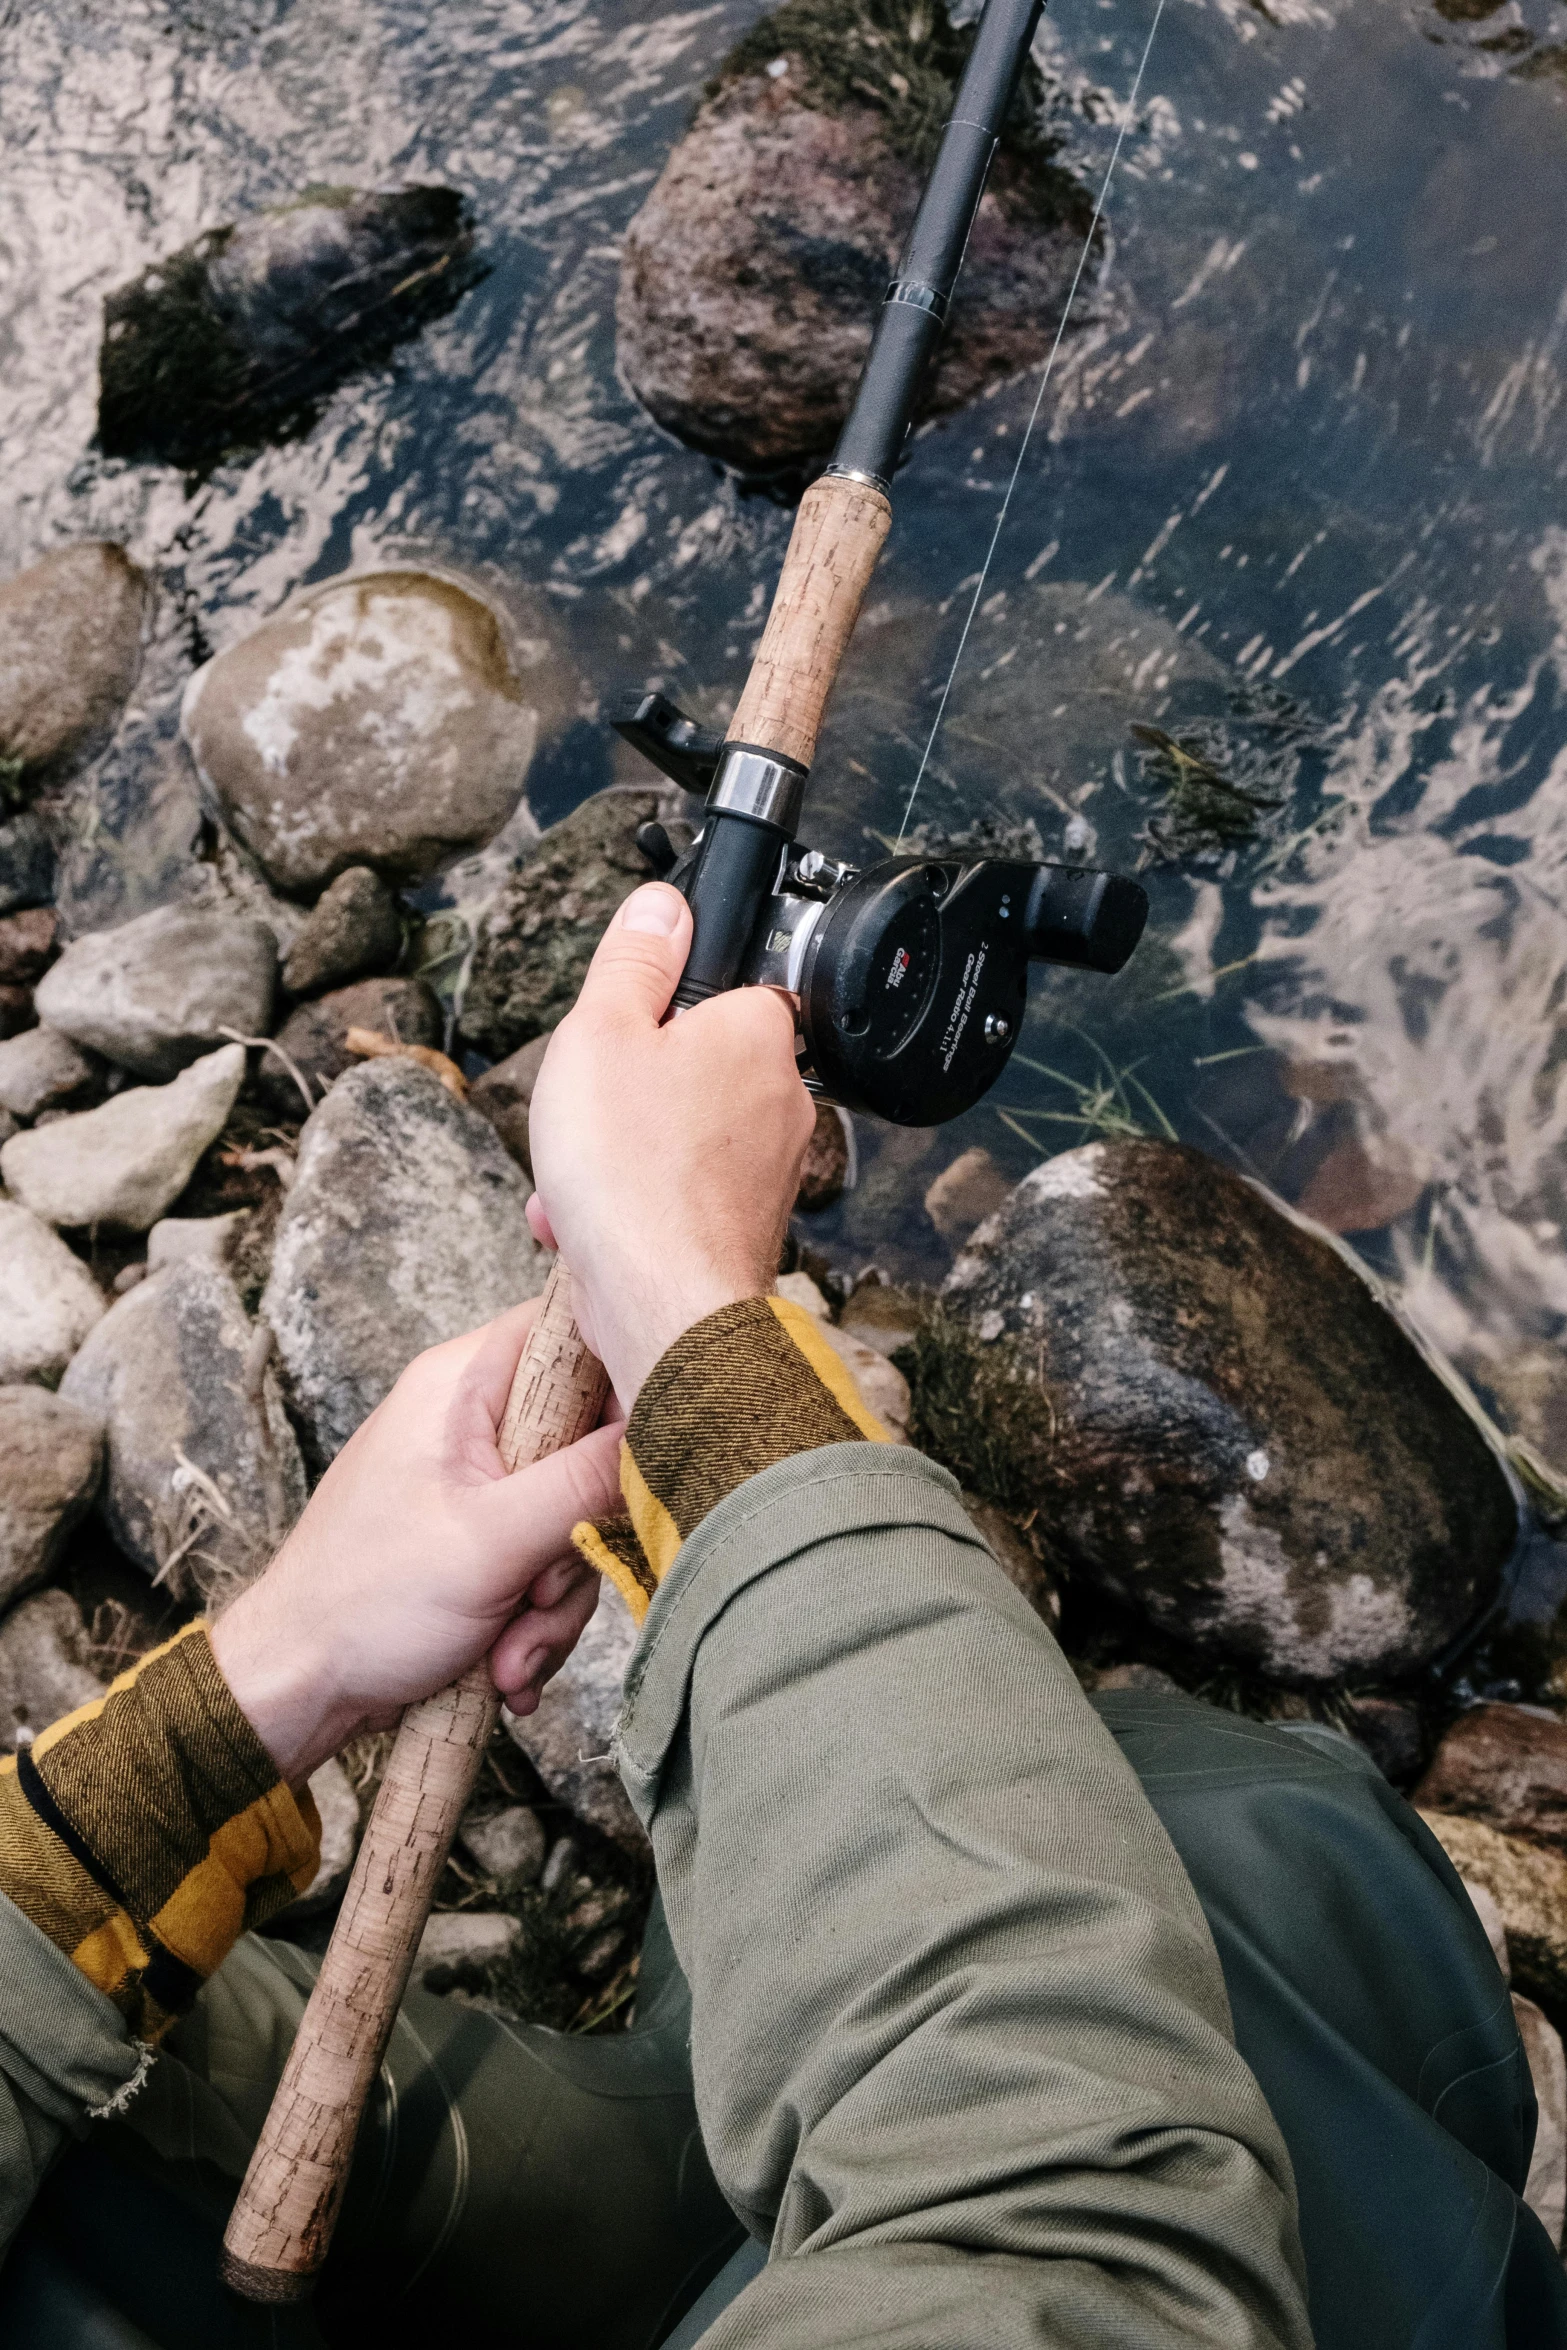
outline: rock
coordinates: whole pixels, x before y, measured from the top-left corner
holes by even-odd
[[[50,903],[55,887],[55,854],[50,835],[41,817],[29,809],[0,825],[0,913]]]
[[[207,468],[225,454],[308,430],[319,403],[335,385],[450,308],[476,279],[471,218],[461,195],[436,185],[376,193],[319,186],[243,222],[210,231],[106,296],[100,357],[99,442],[107,456],[156,459],[190,469]]]
[[[1513,1982],[1556,2008],[1567,1998],[1567,1859],[1557,1852],[1508,1835],[1485,1822],[1423,1809],[1420,1815],[1438,1839],[1459,1875],[1490,1893],[1502,1914]]]
[[[502,1719],[511,1738],[532,1761],[549,1792],[580,1821],[596,1829],[634,1857],[646,1858],[648,1842],[608,1754],[620,1707],[623,1683],[638,1633],[620,1594],[607,1582],[601,1586],[596,1612],[562,1670],[547,1684],[535,1713],[519,1719],[503,1708]]]
[[[830,1321],[830,1308],[825,1295],[811,1276],[801,1271],[778,1276],[775,1286],[777,1296],[798,1306],[824,1323]]]
[[[122,1297],[148,1277],[149,1267],[145,1260],[127,1262],[116,1274],[111,1285],[112,1294],[115,1298]]]
[[[388,1058],[363,1065],[342,1077],[302,1130],[296,1172],[281,1215],[262,1311],[277,1337],[292,1406],[302,1425],[307,1455],[320,1464],[332,1458],[413,1357],[429,1346],[468,1331],[543,1287],[548,1262],[529,1232],[524,1211],[529,1186],[484,1120],[417,1063]]]
[[[221,1267],[226,1265],[235,1240],[249,1219],[250,1211],[241,1209],[209,1217],[164,1218],[150,1228],[145,1272],[152,1275],[180,1262],[199,1260]]]
[[[1510,1982],[1511,1972],[1505,1926],[1500,1907],[1495,1898],[1484,1886],[1466,1878],[1464,1882],[1465,1890],[1486,1933],[1504,1981]]]
[[[731,54],[624,240],[616,314],[620,370],[658,422],[688,442],[755,474],[797,468],[833,445],[868,349],[873,322],[912,221],[930,158],[933,127],[945,119],[972,35],[953,31],[942,0],[911,13],[905,26],[878,15],[876,34],[846,1],[836,26],[818,0],[800,0],[762,20]],[[1039,77],[1025,66],[1025,90],[1000,144],[967,248],[963,278],[919,407],[923,415],[948,413],[1045,358],[1057,330],[1092,216],[1091,203],[1034,127]]]
[[[92,933],[72,943],[38,985],[36,999],[40,1019],[145,1079],[167,1080],[221,1042],[227,1029],[252,1037],[270,1030],[277,966],[276,941],[264,923],[192,908],[164,906],[111,930]]]
[[[523,1930],[519,1920],[507,1914],[470,1911],[434,1914],[427,1923],[415,1956],[410,1979],[414,1985],[438,1993],[458,1987],[482,1989],[491,1970],[505,1963],[520,1949]]]
[[[1094,1694],[1122,1691],[1142,1692],[1162,1695],[1181,1694],[1179,1686],[1171,1676],[1159,1669],[1134,1660],[1093,1672],[1087,1684]]]
[[[0,1106],[0,1145],[20,1130],[17,1121],[8,1110]]]
[[[975,1226],[1000,1209],[1012,1188],[987,1150],[977,1146],[964,1151],[935,1178],[924,1195],[924,1211],[942,1238],[957,1240],[965,1237]]]
[[[37,1017],[31,990],[18,984],[0,984],[0,1040],[7,1040],[29,1029],[35,1024]]]
[[[471,1858],[504,1891],[513,1891],[537,1881],[545,1862],[546,1842],[544,1831],[534,1812],[522,1805],[514,1805],[482,1819],[465,1821],[458,1838]]]
[[[35,983],[48,966],[56,951],[58,920],[52,908],[38,907],[0,917],[0,982],[28,985]]]
[[[284,961],[282,977],[287,993],[306,997],[394,964],[402,948],[403,922],[397,898],[376,873],[362,866],[348,868],[329,886],[296,935]]]
[[[293,1010],[273,1041],[280,1050],[262,1055],[255,1083],[264,1101],[279,1114],[297,1118],[305,1111],[297,1081],[280,1056],[285,1053],[311,1089],[312,1101],[318,1100],[344,1071],[361,1065],[360,1058],[347,1049],[347,1031],[356,1027],[407,1044],[437,1049],[444,1040],[444,1020],[439,1000],[423,980],[378,977],[337,989]]]
[[[16,1118],[33,1119],[42,1111],[66,1106],[95,1085],[101,1065],[70,1039],[51,1027],[39,1025],[0,1043],[0,1104]]]
[[[1061,1600],[1054,1581],[1014,1521],[1005,1511],[971,1493],[962,1496],[964,1509],[992,1551],[1004,1573],[1040,1616],[1054,1627],[1060,1622]]]
[[[803,1160],[795,1206],[796,1212],[815,1213],[830,1207],[840,1198],[849,1179],[851,1163],[850,1133],[847,1126],[848,1113],[826,1103],[817,1105],[815,1126]]]
[[[36,1386],[0,1386],[0,1606],[4,1606],[49,1574],[65,1538],[90,1505],[102,1469],[103,1433],[100,1424],[73,1404]]]
[[[103,1296],[87,1269],[49,1226],[16,1202],[0,1199],[0,1382],[57,1381],[91,1329],[107,1310]]]
[[[879,1279],[859,1281],[839,1315],[839,1328],[889,1357],[912,1342],[923,1322],[921,1302],[913,1292]]]
[[[112,1307],[81,1348],[63,1379],[60,1393],[95,1417],[107,1431],[108,1472],[99,1507],[117,1546],[146,1572],[180,1594],[194,1587],[208,1597],[247,1582],[266,1564],[305,1505],[306,1489],[301,1458],[268,1357],[267,1333],[252,1327],[229,1275],[210,1263],[191,1257],[142,1281]]]
[[[894,1442],[907,1443],[911,1408],[910,1390],[904,1376],[884,1355],[848,1331],[832,1324],[826,1298],[808,1275],[798,1272],[780,1277],[775,1285],[778,1294],[801,1306],[820,1321],[822,1335],[848,1369],[866,1409],[879,1420]]]
[[[473,593],[449,580],[413,570],[389,570],[330,580],[299,593],[250,635],[197,670],[184,695],[182,726],[210,804],[278,888],[295,893],[314,891],[351,866],[371,866],[391,882],[419,881],[452,855],[492,839],[520,802],[539,732],[538,694],[524,689],[496,613]]]
[[[548,1047],[548,1034],[534,1038],[491,1068],[473,1083],[469,1096],[471,1104],[488,1120],[512,1157],[532,1179],[528,1120],[533,1090]]]
[[[481,922],[459,1017],[460,1033],[477,1050],[497,1062],[559,1023],[576,999],[590,959],[614,912],[632,890],[650,878],[649,867],[635,840],[638,827],[651,821],[669,822],[686,803],[672,787],[635,790],[612,788],[596,794],[545,833],[514,865],[495,904]]]
[[[1162,1635],[1292,1685],[1415,1673],[1488,1604],[1518,1532],[1513,1487],[1461,1390],[1334,1243],[1255,1186],[1181,1145],[1135,1140],[1087,1145],[1041,1165],[974,1235],[943,1287],[946,1321],[916,1342],[918,1409],[931,1447],[971,1485],[1048,1515],[1055,1545],[1074,1575],[1146,1618]]]
[[[0,586],[0,774],[24,785],[104,746],[137,679],[150,600],[146,577],[117,544],[88,541],[56,551]]]
[[[340,1761],[331,1758],[310,1775],[308,1785],[322,1824],[321,1862],[309,1888],[288,1907],[291,1920],[315,1914],[331,1906],[345,1889],[357,1854],[361,1830],[361,1811],[358,1797]]]
[[[1536,2135],[1523,2200],[1541,2221],[1555,2249],[1562,2249],[1563,2224],[1567,2211],[1567,2058],[1560,2035],[1534,2002],[1514,1993],[1512,2004],[1528,2061],[1538,2109]]]
[[[1567,1852],[1567,1724],[1554,1715],[1529,1706],[1493,1702],[1470,1709],[1446,1732],[1412,1799],[1422,1809],[1483,1819],[1495,1828]]]
[[[1407,1790],[1419,1776],[1425,1758],[1426,1734],[1417,1706],[1405,1700],[1379,1696],[1364,1696],[1349,1700],[1345,1726],[1351,1736],[1366,1750],[1390,1785]]]
[[[87,1632],[77,1605],[63,1590],[47,1589],[22,1600],[0,1622],[0,1749],[25,1743],[63,1716],[102,1697],[105,1685],[86,1664]]]
[[[142,1232],[159,1219],[183,1189],[203,1152],[222,1130],[245,1076],[245,1050],[235,1043],[194,1063],[167,1086],[129,1089],[99,1107],[20,1134],[0,1148],[0,1178],[20,1203],[48,1222],[66,1226],[108,1224]]]

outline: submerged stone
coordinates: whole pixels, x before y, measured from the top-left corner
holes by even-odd
[[[352,866],[368,866],[393,883],[421,880],[452,855],[490,841],[520,802],[539,733],[539,694],[520,681],[502,625],[488,603],[453,581],[416,570],[387,570],[334,578],[297,594],[260,627],[199,669],[186,690],[181,723],[210,806],[280,890],[312,893]],[[539,665],[550,649],[530,642],[525,649]]]
[[[951,26],[942,0],[792,0],[749,32],[728,59],[625,239],[617,310],[618,354],[626,378],[660,425],[751,473],[801,469],[830,449],[845,413],[973,36]],[[1052,344],[1093,213],[1086,191],[1052,160],[1052,143],[1039,127],[1039,78],[1028,68],[973,228],[958,294],[922,400],[925,415],[949,413],[1043,359]]]
[[[88,541],[61,549],[0,585],[0,814],[34,782],[105,745],[140,670],[149,603],[148,579],[118,544]],[[0,891],[11,904],[38,902],[50,894],[53,857],[41,828],[0,840]]]
[[[1488,1436],[1458,1387],[1331,1240],[1256,1187],[1184,1146],[1139,1140],[1089,1145],[1044,1163],[974,1235],[943,1288],[945,1314],[917,1348],[917,1417],[936,1452],[990,1498],[1031,1509],[1070,1578],[1131,1610],[1163,1636],[1201,1653],[1294,1685],[1413,1674],[1465,1628],[1492,1597],[1518,1530],[1514,1491]]]
[[[294,202],[209,232],[106,297],[100,363],[99,441],[107,456],[153,458],[196,470],[228,453],[308,429],[318,404],[338,383],[450,308],[475,280],[474,231],[463,197],[446,187],[418,186],[389,193],[313,186]]]

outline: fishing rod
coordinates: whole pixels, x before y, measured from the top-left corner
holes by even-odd
[[[1045,863],[963,855],[894,857],[862,871],[798,846],[798,829],[821,720],[891,520],[890,489],[948,308],[991,161],[1041,12],[1042,0],[986,0],[956,99],[832,461],[802,498],[769,619],[726,736],[700,727],[660,694],[646,695],[612,723],[664,773],[707,798],[700,832],[682,856],[655,825],[638,835],[653,869],[683,891],[693,912],[693,944],[674,1002],[684,1010],[738,984],[782,986],[798,999],[799,1067],[814,1091],[904,1125],[939,1124],[979,1101],[1005,1067],[1022,1024],[1033,960],[1114,974],[1128,959],[1146,922],[1147,897],[1130,879]],[[366,2101],[380,2067],[436,1886],[496,1721],[498,1702],[486,1656],[455,1685],[405,1712],[327,1952],[224,2237],[223,2274],[232,2287],[260,2302],[291,2302],[308,2292],[330,2246]],[[511,1471],[585,1435],[603,1410],[605,1377],[574,1326],[569,1275],[557,1259],[511,1391],[497,1443]]]

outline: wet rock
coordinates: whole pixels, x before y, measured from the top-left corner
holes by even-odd
[[[0,826],[0,913],[50,903],[55,887],[55,852],[47,829],[38,814],[27,810]]]
[[[469,1098],[473,1106],[488,1120],[512,1157],[531,1176],[528,1117],[533,1091],[549,1044],[547,1035],[535,1038],[489,1069],[471,1086]]]
[[[113,1306],[79,1351],[61,1383],[61,1393],[106,1426],[109,1468],[99,1507],[115,1543],[135,1563],[175,1591],[219,1595],[250,1579],[265,1565],[304,1506],[306,1487],[300,1455],[268,1357],[268,1333],[251,1325],[231,1278],[211,1263],[190,1258],[144,1280]]]
[[[186,1185],[202,1153],[223,1129],[245,1075],[245,1051],[237,1043],[196,1062],[167,1086],[129,1089],[96,1108],[17,1135],[0,1149],[0,1179],[20,1203],[48,1222],[68,1227],[106,1224],[142,1232],[158,1221]]]
[[[890,1358],[913,1340],[923,1321],[921,1302],[913,1292],[880,1279],[862,1279],[852,1292],[839,1317],[839,1327]]]
[[[537,1881],[545,1862],[546,1835],[534,1812],[522,1805],[514,1805],[482,1819],[465,1821],[460,1832],[460,1843],[474,1862],[504,1891],[513,1891]]]
[[[7,1605],[50,1572],[66,1536],[90,1506],[102,1468],[103,1434],[100,1423],[71,1403],[36,1386],[0,1386],[0,1606]]]
[[[1412,1799],[1420,1808],[1487,1820],[1496,1829],[1567,1851],[1567,1724],[1554,1715],[1531,1706],[1491,1703],[1466,1711],[1444,1736]]]
[[[1012,1188],[987,1150],[977,1146],[964,1151],[935,1178],[924,1195],[924,1211],[942,1238],[957,1240],[964,1237],[986,1218],[999,1210]]]
[[[361,1830],[361,1811],[358,1797],[340,1761],[331,1758],[310,1775],[308,1786],[322,1824],[321,1856],[318,1870],[309,1887],[288,1909],[291,1920],[314,1914],[331,1906],[345,1889],[357,1854]]]
[[[617,307],[618,359],[626,378],[660,424],[693,444],[757,474],[796,468],[832,446],[865,357],[877,309],[911,224],[938,127],[946,117],[971,36],[952,29],[942,2],[878,12],[874,31],[862,12],[801,0],[761,21],[732,54],[624,240]],[[1024,91],[1001,143],[970,239],[962,282],[920,406],[924,415],[948,413],[1044,358],[1056,332],[1091,217],[1091,204],[1034,127],[1039,81],[1026,67]]]
[[[517,1718],[504,1708],[501,1716],[510,1737],[532,1761],[549,1792],[579,1820],[600,1831],[633,1857],[646,1858],[647,1841],[608,1753],[620,1707],[624,1678],[638,1634],[620,1594],[607,1582],[601,1586],[596,1612],[564,1667],[545,1688],[536,1712]]]
[[[180,1263],[197,1259],[221,1267],[226,1266],[239,1234],[247,1223],[251,1212],[243,1209],[208,1217],[164,1218],[149,1230],[146,1266],[148,1275]]]
[[[1418,1778],[1426,1754],[1426,1733],[1417,1707],[1405,1700],[1370,1695],[1350,1700],[1345,1725],[1350,1735],[1367,1751],[1385,1778],[1394,1786],[1405,1790]]]
[[[507,1914],[470,1911],[436,1914],[429,1919],[415,1955],[410,1980],[414,1985],[439,1993],[456,1988],[482,1989],[491,1970],[507,1962],[520,1948],[523,1930],[519,1920]]]
[[[424,185],[382,194],[313,185],[294,201],[203,235],[106,297],[100,362],[99,441],[107,455],[160,460],[193,469],[209,466],[225,453],[307,430],[323,397],[347,375],[380,357],[453,304],[474,280],[473,231],[466,203],[454,190]]]
[[[279,1050],[261,1055],[256,1082],[262,1098],[276,1113],[297,1119],[304,1111],[300,1088],[283,1054],[305,1080],[314,1104],[341,1074],[360,1065],[360,1057],[349,1051],[346,1040],[350,1029],[357,1028],[406,1044],[438,1049],[444,1041],[444,1019],[438,998],[423,980],[377,977],[334,990],[294,1009],[273,1040]]]
[[[1567,2057],[1560,2035],[1533,2001],[1515,1994],[1511,2003],[1529,2064],[1538,2109],[1536,2134],[1522,2199],[1537,2216],[1557,2251],[1562,2247],[1563,2223],[1567,2210]]]
[[[845,1123],[847,1114],[829,1104],[818,1104],[813,1133],[802,1164],[795,1207],[798,1212],[813,1213],[825,1210],[840,1198],[848,1180],[850,1165],[850,1138]]]
[[[686,803],[674,790],[612,788],[592,796],[566,818],[548,829],[514,866],[495,903],[481,923],[459,1019],[461,1036],[478,1051],[497,1061],[557,1025],[574,1003],[591,957],[614,912],[632,890],[651,877],[635,838],[638,828],[649,821],[669,822]]]
[[[0,1382],[57,1381],[91,1329],[107,1310],[103,1295],[86,1268],[52,1229],[22,1206],[0,1198]]]
[[[101,1065],[64,1034],[48,1026],[39,1025],[0,1043],[0,1104],[16,1118],[31,1120],[43,1111],[69,1105],[95,1086]]]
[[[47,1589],[22,1600],[0,1621],[0,1749],[25,1743],[68,1713],[101,1697],[106,1686],[89,1667],[87,1631],[76,1603],[63,1590]]]
[[[528,1229],[524,1209],[529,1187],[487,1123],[416,1063],[386,1058],[362,1065],[340,1079],[302,1131],[297,1166],[279,1224],[262,1312],[275,1331],[291,1401],[313,1460],[329,1461],[419,1351],[473,1328],[543,1287],[547,1265]]]
[[[456,582],[413,570],[388,570],[331,580],[303,591],[247,637],[197,670],[186,691],[181,722],[210,805],[280,890],[312,892],[351,866],[369,866],[394,883],[419,880],[457,852],[488,842],[512,814],[522,797],[539,730],[539,693],[523,682],[495,611]],[[536,666],[549,658],[543,645],[530,647]]]
[[[1375,1289],[1330,1240],[1250,1184],[1183,1146],[1141,1140],[1087,1145],[1041,1165],[975,1234],[942,1291],[948,1320],[918,1345],[920,1412],[934,1450],[979,1490],[1045,1512],[1070,1571],[1180,1642],[1295,1685],[1414,1673],[1488,1603],[1517,1533],[1514,1493],[1478,1421]]]
[[[809,1276],[798,1272],[780,1277],[776,1285],[778,1294],[800,1305],[818,1320],[822,1336],[847,1368],[865,1408],[872,1413],[895,1442],[908,1443],[911,1406],[908,1381],[883,1353],[831,1321],[826,1299]]]
[[[1511,1982],[1511,1967],[1505,1925],[1500,1907],[1495,1898],[1486,1888],[1466,1877],[1463,1886],[1485,1931],[1504,1981]]]
[[[297,933],[285,958],[282,974],[284,989],[293,996],[310,996],[372,972],[383,971],[396,961],[402,947],[403,923],[397,898],[377,874],[361,866],[348,868],[329,886]]]
[[[277,970],[276,942],[271,931],[259,921],[177,906],[162,907],[111,930],[92,933],[71,943],[34,992],[40,1018],[76,1041],[146,1079],[167,1080],[221,1042],[226,1028],[251,1037],[269,1030]]]
[[[964,1509],[1008,1578],[1041,1617],[1054,1627],[1060,1622],[1061,1600],[1055,1581],[1033,1550],[1015,1520],[997,1506],[967,1492],[962,1496]],[[1141,1671],[1146,1668],[1124,1668]]]
[[[1128,1691],[1164,1695],[1181,1694],[1179,1686],[1171,1676],[1160,1669],[1133,1660],[1098,1670],[1090,1670],[1084,1677],[1086,1687],[1094,1694]]]
[[[117,544],[89,541],[59,550],[0,586],[0,811],[8,797],[105,744],[138,675],[150,600],[146,577]]]
[[[1481,1821],[1422,1809],[1421,1816],[1440,1842],[1458,1873],[1490,1893],[1502,1914],[1513,1982],[1555,2008],[1567,1998],[1567,1859],[1559,1853],[1509,1835]]]
[[[58,920],[52,908],[38,907],[0,917],[0,982],[27,985],[35,984],[52,960],[56,951]]]

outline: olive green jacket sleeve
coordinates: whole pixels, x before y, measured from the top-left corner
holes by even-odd
[[[673,1938],[693,1991],[693,2060],[702,2131],[720,2187],[772,2257],[704,2339],[714,2349],[818,2350],[852,2341],[862,2350],[1090,2350],[1309,2344],[1290,2163],[1255,2081],[1235,2051],[1220,1967],[1198,1903],[1163,1829],[1045,1628],[1003,1578],[939,1468],[901,1448],[840,1440],[761,1469],[700,1517],[653,1593],[618,1735],[621,1775],[652,1837]]]

